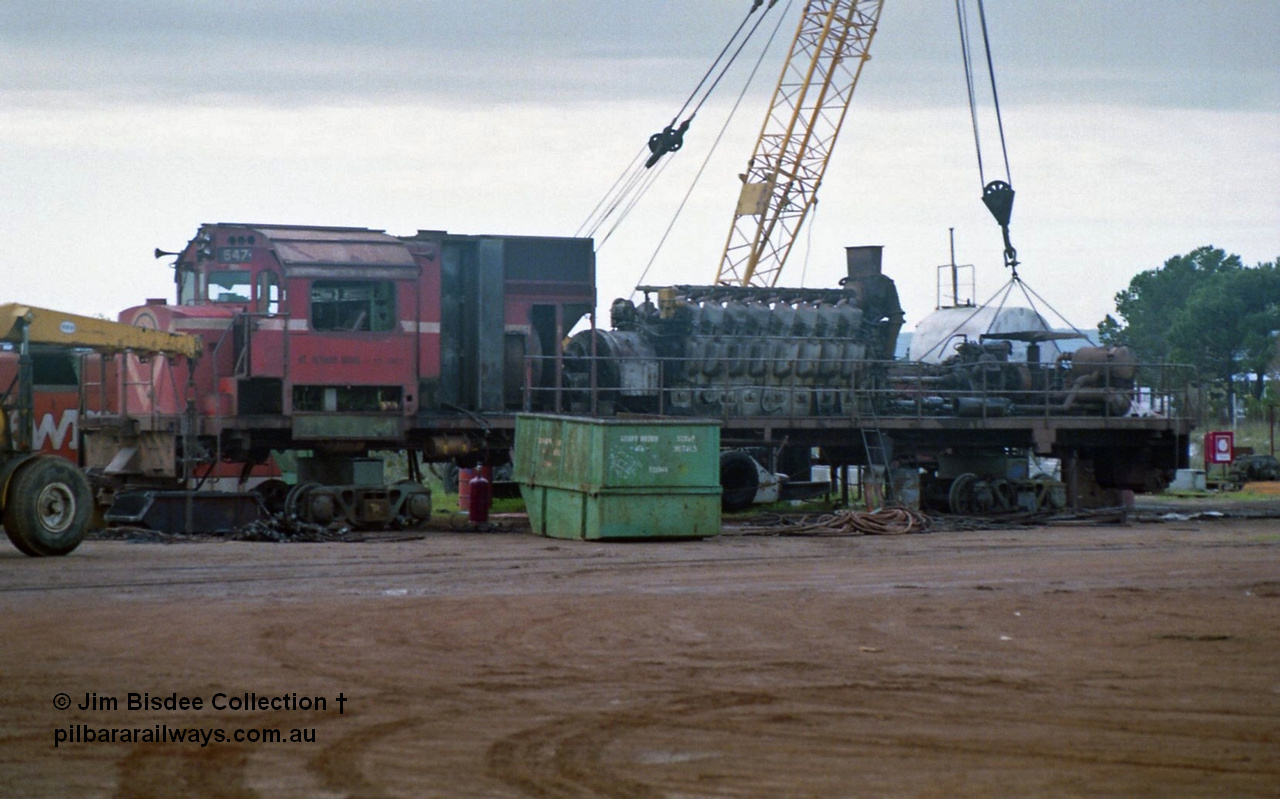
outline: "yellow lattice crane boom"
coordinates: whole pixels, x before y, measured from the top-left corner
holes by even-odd
[[[747,170],[741,177],[743,185],[717,277],[716,284],[769,287],[775,285],[799,231],[814,204],[828,162],[878,26],[883,0],[808,0]]]

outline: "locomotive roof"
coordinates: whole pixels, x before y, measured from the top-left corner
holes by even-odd
[[[415,259],[402,240],[383,231],[364,228],[258,225],[242,225],[270,242],[282,266],[336,266],[341,265],[399,267],[416,267]]]

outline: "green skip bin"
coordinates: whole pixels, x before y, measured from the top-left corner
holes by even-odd
[[[517,417],[513,475],[520,486],[534,532],[545,536],[570,539],[706,538],[720,533],[719,422],[643,418],[603,419],[541,414],[522,414]]]

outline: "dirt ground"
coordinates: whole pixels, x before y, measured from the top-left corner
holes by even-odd
[[[768,537],[734,532],[706,541],[632,544],[553,541],[521,532],[434,531],[419,539],[313,544],[88,542],[68,558],[39,560],[0,550],[0,796],[375,797],[1280,796],[1280,520],[1187,518],[1162,522],[864,537]],[[303,742],[236,742],[265,730],[301,731]],[[165,736],[192,729],[229,736],[226,742],[176,743]],[[232,709],[246,693],[268,701],[266,708]],[[200,698],[201,709],[165,709],[163,701]],[[130,708],[128,694],[144,694],[161,707]]]

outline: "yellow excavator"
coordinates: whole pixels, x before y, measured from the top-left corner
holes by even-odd
[[[0,341],[17,351],[17,371],[7,386],[0,384],[0,519],[12,544],[29,556],[62,556],[74,550],[86,536],[92,515],[92,495],[88,481],[77,465],[60,456],[34,451],[34,372],[31,347],[57,348],[112,353],[132,352],[138,355],[197,358],[204,346],[198,337],[149,330],[117,322],[19,304],[0,304]]]

